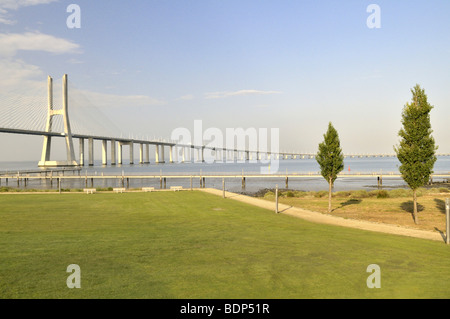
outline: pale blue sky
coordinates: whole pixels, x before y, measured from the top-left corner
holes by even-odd
[[[172,130],[178,127],[193,129],[193,120],[203,120],[203,127],[234,128],[280,128],[280,149],[315,153],[330,120],[340,134],[344,153],[392,153],[397,142],[402,108],[411,98],[410,89],[417,83],[422,85],[435,108],[432,113],[432,123],[435,137],[441,152],[450,152],[448,121],[450,117],[450,4],[448,0],[346,1],[228,0],[102,1],[0,0],[0,70],[4,78],[0,83],[5,91],[21,85],[22,81],[37,81],[45,84],[47,74],[59,80],[66,72],[72,84],[126,133],[169,138]],[[13,144],[10,136],[1,134],[0,147],[10,148],[5,160],[40,156],[40,138],[16,137]],[[72,2],[81,7],[81,29],[70,29],[66,27],[67,7]],[[365,9],[373,3],[381,7],[381,29],[369,29],[365,22],[370,15]],[[31,138],[32,146],[27,152],[13,146],[17,143],[27,143]]]

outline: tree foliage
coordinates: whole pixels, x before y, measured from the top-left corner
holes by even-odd
[[[344,166],[344,158],[340,144],[338,133],[330,121],[326,134],[324,134],[324,141],[319,144],[319,149],[317,154],[316,159],[321,169],[321,174],[329,183],[330,179],[333,186],[338,174],[343,170]]]
[[[319,144],[319,149],[316,158],[321,170],[321,174],[329,184],[329,206],[328,211],[331,212],[331,194],[332,188],[337,177],[339,173],[343,170],[344,166],[344,158],[340,144],[338,133],[330,121],[326,134],[324,134],[324,141]]]
[[[399,146],[394,148],[401,165],[399,169],[404,180],[409,186],[413,190],[425,185],[430,179],[436,159],[435,152],[437,148],[435,145],[435,141],[431,134],[432,132],[430,118],[430,113],[433,108],[427,101],[427,97],[423,89],[417,84],[411,91],[413,95],[412,102],[405,105],[402,116],[402,123],[403,127],[398,133],[401,138]]]
[[[437,158],[435,154],[437,148],[432,133],[430,117],[430,113],[433,108],[428,102],[426,92],[417,84],[411,91],[412,95],[412,99],[411,103],[407,103],[403,109],[402,118],[402,128],[398,134],[401,139],[399,146],[393,147],[401,164],[399,169],[403,179],[414,192],[414,211],[413,215],[417,224],[417,202],[415,192],[418,188],[429,182]]]

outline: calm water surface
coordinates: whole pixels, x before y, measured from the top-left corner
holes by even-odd
[[[199,175],[208,176],[216,173],[233,174],[260,173],[261,167],[267,167],[269,164],[251,163],[188,163],[144,164],[108,166],[102,167],[100,161],[96,161],[94,167],[82,167],[80,175],[114,175],[118,176],[125,175],[186,175],[186,179],[167,179],[165,187],[176,186],[190,187],[190,175]],[[344,173],[383,173],[383,188],[405,187],[405,183],[401,179],[389,177],[389,173],[399,174],[398,168],[400,164],[396,158],[346,158]],[[279,160],[278,173],[282,174],[319,173],[319,167],[315,159],[300,159],[296,160]],[[371,190],[377,188],[377,178],[340,178],[335,182],[335,191],[363,189]],[[312,178],[289,178],[289,189],[302,190],[326,190],[328,185],[323,178],[310,177]],[[285,178],[248,178],[246,182],[245,191],[252,192],[266,188],[285,187]],[[36,161],[31,162],[0,162],[0,172],[15,172],[25,170],[39,170]],[[160,183],[159,177],[154,179],[130,179],[129,187],[153,186],[159,189]],[[450,173],[450,157],[439,157],[434,168],[435,173]],[[237,192],[242,190],[241,178],[226,178],[226,189]],[[95,187],[121,187],[121,179],[95,180]],[[42,180],[30,181],[26,188],[56,188],[57,184]],[[85,179],[79,180],[63,180],[62,188],[85,188]],[[206,187],[222,188],[222,179],[206,178]],[[192,183],[194,187],[199,187],[200,183],[199,179],[193,179]],[[275,173],[277,165],[271,164],[271,172]],[[9,181],[9,186],[16,187],[17,182]],[[435,181],[443,180],[436,177]],[[6,182],[3,178],[2,187]],[[70,175],[74,173],[64,173]]]

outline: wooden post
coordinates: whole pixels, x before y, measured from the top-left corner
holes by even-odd
[[[278,208],[278,184],[276,185],[275,198],[276,196],[275,201],[276,205],[275,206],[275,213],[277,214],[279,213]]]
[[[59,194],[61,194],[61,180],[62,179],[58,178],[58,186]]]
[[[450,243],[450,200],[448,197],[446,200],[446,244],[449,245]]]
[[[222,182],[223,194],[223,198],[226,198],[225,193],[225,180],[224,177]]]

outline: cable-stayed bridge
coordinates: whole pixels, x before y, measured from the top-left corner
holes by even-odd
[[[102,165],[114,165],[123,163],[123,147],[127,146],[129,150],[129,163],[134,164],[134,146],[139,145],[139,163],[150,163],[150,146],[155,149],[155,163],[164,163],[167,157],[164,150],[168,150],[168,162],[176,162],[205,161],[205,150],[211,151],[216,161],[230,162],[239,161],[258,161],[272,159],[292,159],[315,158],[314,154],[268,150],[227,148],[204,145],[182,144],[172,141],[155,140],[124,137],[119,128],[97,109],[85,101],[71,98],[68,93],[68,82],[67,75],[64,75],[62,83],[62,98],[58,102],[58,97],[53,95],[53,79],[48,76],[47,87],[47,98],[42,98],[42,94],[33,94],[33,92],[9,92],[0,102],[0,133],[42,136],[44,138],[41,158],[38,165],[42,167],[56,167],[94,165],[94,141],[102,141]],[[50,159],[52,142],[55,137],[64,138],[66,149],[66,159],[62,161],[55,161]],[[345,154],[346,157],[360,158],[365,157],[395,157],[395,154]],[[75,156],[74,139],[79,141],[79,155]],[[87,140],[88,151],[85,155],[85,144]],[[38,86],[36,90],[43,90],[44,86]],[[55,105],[61,106],[58,110]],[[69,115],[69,104],[71,106]],[[439,154],[447,156],[450,154]]]

